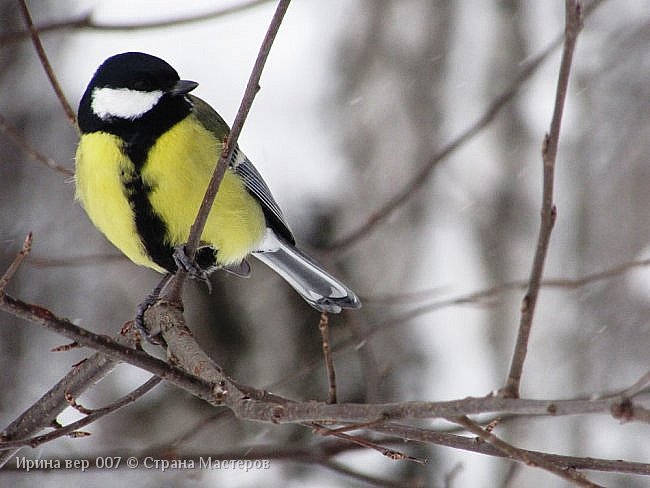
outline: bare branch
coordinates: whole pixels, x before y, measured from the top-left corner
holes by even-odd
[[[20,9],[30,34],[31,39],[43,67],[49,80],[51,85],[55,92],[65,112],[67,118],[71,125],[77,129],[76,115],[66,98],[54,72],[40,40],[38,32],[35,27],[25,0],[19,0]]]
[[[551,234],[556,217],[556,209],[553,199],[554,174],[563,110],[568,88],[568,84],[572,61],[578,35],[582,26],[581,4],[576,0],[566,0],[566,17],[565,40],[556,93],[555,105],[551,123],[550,131],[545,137],[542,151],[543,161],[543,189],[541,217],[537,246],[529,280],[528,290],[522,300],[519,330],[508,376],[504,387],[500,393],[505,396],[519,397],[519,388],[530,335],[535,308],[540,288],[543,270]]]
[[[483,442],[476,442],[475,439],[430,429],[426,429],[394,423],[385,423],[372,428],[373,431],[393,435],[411,441],[416,441],[499,457],[507,457],[507,454],[499,450],[491,444]],[[530,455],[538,456],[556,464],[568,466],[576,469],[607,472],[614,472],[650,476],[650,464],[620,460],[612,460],[589,457],[567,456],[520,449]]]
[[[125,255],[112,252],[110,253],[104,253],[88,254],[79,256],[61,257],[63,258],[32,255],[27,264],[33,267],[40,268],[95,266],[118,262],[126,262],[127,259]]]
[[[332,353],[330,346],[329,335],[329,322],[327,312],[321,312],[319,323],[319,329],[321,333],[323,355],[328,379],[328,390],[327,403],[333,404],[337,402],[336,385],[336,379]]]
[[[399,451],[384,447],[374,442],[358,436],[351,435],[341,431],[341,429],[330,429],[316,422],[314,422],[309,425],[314,428],[319,435],[332,436],[349,441],[358,445],[375,450],[384,456],[392,460],[406,460],[416,462],[420,464],[426,464],[427,460],[410,456]]]
[[[15,257],[9,267],[5,272],[0,279],[0,296],[4,294],[6,287],[22,263],[25,258],[31,250],[32,242],[33,240],[31,231],[26,237],[24,241],[21,249]]]
[[[238,139],[259,87],[260,78],[271,48],[289,4],[291,0],[281,0],[277,7],[262,44],[246,87],[241,103],[229,134],[224,144],[222,153],[207,189],[196,219],[190,231],[187,243],[186,250],[189,257],[193,258],[221,181],[237,144]]]
[[[451,155],[487,127],[507,104],[514,98],[525,81],[531,77],[556,48],[562,44],[564,36],[560,36],[550,43],[548,47],[527,62],[519,74],[508,88],[495,98],[483,114],[476,122],[432,156],[430,160],[424,164],[421,170],[405,185],[403,189],[367,218],[365,222],[346,236],[342,237],[325,248],[331,252],[352,246],[374,230],[378,225],[386,220],[398,208],[404,204],[421,188],[436,166]],[[596,0],[590,4],[589,8],[584,12],[585,17],[592,13],[602,4],[604,0]]]
[[[206,453],[186,453],[180,450],[174,449],[174,457],[178,459],[197,460],[210,457],[214,460],[233,459],[262,460],[289,460],[293,462],[318,463],[343,453],[357,450],[362,447],[346,440],[327,440],[316,445],[302,446],[255,445],[246,447],[243,452],[238,450]],[[506,454],[487,442],[477,442],[476,438],[451,434],[434,430],[408,426],[395,423],[383,423],[371,429],[377,432],[388,434],[389,438],[374,439],[374,442],[386,445],[402,444],[406,441],[416,442],[453,448],[495,457],[506,458]],[[575,469],[646,476],[650,476],[650,464],[620,460],[613,460],[589,457],[567,456],[520,449],[529,455],[538,456],[549,462],[569,466]],[[160,457],[169,452],[169,445],[164,447],[148,449],[132,454],[142,461],[146,456]],[[100,455],[106,457],[125,454],[121,452],[105,452]],[[93,462],[89,462],[89,469],[97,468]],[[16,469],[12,465],[6,465],[5,470]],[[93,459],[80,457],[76,459]]]
[[[237,144],[238,138],[259,87],[260,78],[274,40],[290,2],[290,0],[280,0],[261,46],[248,82],[238,111],[229,134],[224,142],[222,152],[211,178],[195,220],[191,228],[185,248],[186,255],[193,261],[202,234],[222,180]],[[179,269],[172,279],[165,291],[164,298],[173,303],[182,303],[182,291],[186,273],[183,269]]]
[[[24,446],[36,447],[42,444],[67,435],[73,435],[76,431],[125,406],[134,402],[152,389],[160,383],[162,379],[154,376],[141,386],[107,406],[92,410],[86,409],[81,413],[86,413],[86,416],[79,420],[62,427],[57,428],[51,432],[46,434],[25,439],[0,442],[0,450],[12,449]]]
[[[191,375],[147,354],[143,351],[128,348],[106,336],[96,334],[86,329],[79,327],[67,320],[57,317],[50,311],[40,306],[26,303],[3,293],[0,297],[0,309],[18,317],[47,328],[79,343],[103,353],[113,359],[129,363],[148,371],[190,392],[212,404],[220,404],[221,400],[211,383]]]
[[[0,131],[4,132],[21,150],[31,158],[46,165],[47,167],[65,175],[66,176],[73,176],[74,172],[70,169],[58,163],[51,158],[41,153],[32,147],[12,124],[10,124],[0,113]]]
[[[95,354],[78,364],[54,386],[6,428],[1,433],[2,440],[20,439],[32,436],[55,423],[57,417],[68,405],[66,395],[80,396],[85,390],[98,382],[112,371],[117,362],[100,353]],[[134,347],[136,343],[136,335],[131,328],[123,328],[115,340],[129,347]],[[0,453],[0,466],[4,465],[14,454],[16,450],[8,450]]]
[[[569,466],[563,466],[530,452],[518,448],[506,442],[467,417],[463,416],[460,417],[447,419],[460,425],[477,436],[484,441],[492,445],[510,458],[521,462],[529,466],[538,467],[543,469],[577,485],[593,488],[603,488],[598,485],[590,481],[580,473],[576,471]]]
[[[482,413],[551,416],[586,414],[600,414],[611,415],[612,408],[620,404],[620,396],[590,399],[564,400],[534,400],[494,397],[466,398],[462,400],[439,402],[414,401],[398,403],[372,404],[304,402],[297,402],[259,390],[236,383],[222,372],[195,344],[183,345],[182,336],[193,341],[187,330],[173,324],[182,314],[170,307],[169,318],[156,319],[162,323],[161,330],[165,339],[180,346],[169,355],[193,373],[215,375],[210,380],[199,378],[148,355],[144,352],[127,348],[105,336],[98,335],[55,316],[49,311],[39,306],[27,304],[6,294],[0,297],[0,308],[16,316],[43,326],[116,359],[126,362],[157,375],[214,405],[226,404],[239,418],[276,423],[332,422],[345,423],[357,423],[374,422],[379,418],[392,419],[417,419],[448,418]],[[147,313],[157,313],[168,305],[161,303],[154,307]]]
[[[138,22],[126,24],[102,24],[93,19],[91,14],[86,14],[80,17],[35,25],[35,30],[40,34],[62,30],[86,30],[125,32],[131,31],[175,27],[184,24],[205,21],[240,12],[268,3],[273,0],[252,0],[241,4],[219,9],[214,11],[180,18],[162,21]],[[0,35],[0,47],[30,38],[30,30],[21,31],[4,33]]]

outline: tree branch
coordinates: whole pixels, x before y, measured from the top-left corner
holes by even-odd
[[[280,0],[261,46],[248,82],[238,111],[230,131],[223,145],[222,152],[211,178],[195,220],[191,228],[185,248],[186,255],[193,261],[202,234],[221,182],[237,145],[237,141],[258,90],[260,78],[271,48],[289,4],[291,0]],[[184,270],[179,269],[163,292],[162,298],[168,302],[181,304],[183,284],[187,274]],[[149,330],[156,330],[155,326]]]
[[[414,441],[473,452],[496,457],[507,457],[507,454],[487,442],[477,442],[476,439],[434,430],[408,426],[396,423],[385,423],[372,428],[373,431],[398,437],[405,440]],[[639,475],[650,476],[650,464],[618,460],[613,460],[589,457],[567,456],[543,452],[520,449],[520,451],[540,457],[557,464],[569,466],[576,469],[595,471],[625,473]]]
[[[576,471],[569,466],[556,463],[531,452],[520,449],[506,442],[467,417],[463,416],[460,417],[447,419],[460,425],[500,451],[510,458],[523,463],[529,466],[538,467],[558,476],[579,486],[583,486],[591,488],[604,488],[588,480],[580,473]]]
[[[74,175],[74,171],[58,163],[51,158],[41,153],[32,147],[12,124],[10,124],[0,113],[0,131],[4,132],[20,149],[32,159],[42,163],[49,168],[69,177]]]
[[[77,365],[54,386],[7,427],[1,432],[0,437],[5,441],[29,437],[54,424],[58,415],[69,406],[66,396],[71,395],[77,397],[110,373],[119,362],[100,353],[96,353]],[[129,347],[135,347],[136,341],[136,335],[131,328],[124,328],[116,338],[119,343]],[[13,457],[17,449],[0,452],[0,467]]]
[[[214,11],[170,20],[160,21],[137,22],[126,24],[102,24],[93,19],[91,13],[75,18],[35,25],[35,30],[40,34],[62,30],[91,30],[112,32],[124,32],[173,27],[190,23],[205,21],[240,12],[268,3],[273,0],[253,0],[230,7],[219,8]],[[0,33],[0,48],[10,44],[22,41],[30,37],[30,30],[16,32]]]
[[[195,221],[191,228],[187,243],[186,250],[191,259],[197,248],[220,184],[237,145],[238,139],[259,87],[260,78],[271,48],[289,4],[291,0],[281,0],[278,5],[260,49],[250,76],[238,111],[222,150],[221,156],[214,171]]]
[[[55,92],[70,124],[78,130],[75,111],[71,107],[66,98],[49,61],[39,37],[39,34],[34,25],[28,8],[25,0],[19,0],[19,4],[21,12],[30,34],[31,39],[41,63],[49,80],[51,85]]]
[[[12,262],[0,279],[0,296],[3,295],[7,286],[27,255],[30,253],[32,245],[33,239],[31,231],[24,240],[21,249],[14,258]]]
[[[545,137],[542,151],[543,161],[543,189],[541,217],[537,246],[529,280],[528,289],[522,301],[520,322],[518,334],[509,372],[504,388],[499,393],[509,397],[518,397],[521,378],[536,305],[541,283],[542,275],[551,235],[557,212],[553,200],[554,174],[563,110],[568,88],[568,84],[572,61],[578,35],[582,26],[581,3],[576,0],[566,0],[566,17],[565,40],[556,93],[555,105],[549,133]]]
[[[534,74],[541,65],[562,43],[565,36],[561,35],[547,46],[543,51],[528,61],[510,86],[494,99],[479,119],[462,133],[437,152],[408,183],[404,185],[403,189],[367,218],[365,222],[345,236],[326,246],[328,253],[350,247],[375,230],[378,225],[387,220],[392,213],[408,201],[424,184],[436,166],[455,152],[489,125],[500,112],[517,94],[522,85]],[[595,0],[584,10],[584,19],[595,11],[606,0]]]
[[[86,412],[86,416],[65,426],[57,427],[53,431],[43,435],[20,439],[0,442],[0,450],[18,448],[24,446],[36,447],[42,444],[66,435],[71,435],[80,429],[121,408],[135,401],[159,384],[163,380],[155,375],[142,385],[121,398],[104,407]],[[72,393],[66,392],[65,397],[73,397]]]
[[[215,377],[212,381],[199,378],[140,351],[127,348],[105,336],[94,334],[54,315],[42,307],[27,304],[5,294],[0,299],[0,309],[59,333],[81,344],[95,349],[114,359],[123,361],[157,375],[196,396],[214,405],[227,404],[239,418],[276,423],[328,422],[351,423],[373,422],[381,418],[391,420],[445,418],[484,413],[547,416],[558,416],[584,414],[610,414],[621,402],[621,394],[603,398],[566,400],[537,400],[495,397],[470,397],[460,400],[437,402],[414,401],[378,404],[360,404],[352,403],[330,404],[318,402],[297,402],[240,384],[226,377],[219,367],[214,365],[207,355],[197,354],[195,346],[182,346],[170,352],[170,356],[185,367],[201,374],[211,369]],[[163,334],[170,332],[193,340],[187,331],[174,325],[170,327],[164,322],[174,320],[173,315],[168,319],[156,319],[163,322]],[[220,382],[222,377],[226,379],[229,390],[220,394],[221,388],[213,382]],[[180,344],[177,339],[167,335],[172,344]],[[234,398],[233,392],[240,392],[242,397]],[[165,308],[165,303],[151,308]]]
[[[0,296],[0,309],[15,316],[39,325],[58,333],[84,346],[90,347],[115,360],[123,361],[150,372],[190,392],[214,405],[219,405],[222,400],[219,395],[219,391],[214,389],[215,385],[187,373],[156,358],[149,355],[143,351],[129,348],[113,340],[107,336],[96,334],[86,329],[79,327],[67,320],[57,317],[48,310],[37,305],[26,303],[5,293]]]

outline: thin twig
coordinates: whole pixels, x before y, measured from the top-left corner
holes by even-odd
[[[73,367],[67,374],[2,431],[1,435],[3,440],[9,440],[29,437],[37,434],[54,423],[57,416],[69,405],[65,397],[70,394],[78,396],[102,379],[112,371],[117,362],[100,353],[96,353]],[[116,337],[117,342],[134,348],[138,341],[139,333],[135,332],[134,327],[124,326]],[[0,451],[0,468],[14,455],[16,450]]]
[[[66,391],[65,398],[71,408],[75,409],[75,410],[84,415],[89,415],[93,413],[93,409],[90,409],[77,402],[73,394]]]
[[[337,397],[336,378],[332,354],[330,346],[329,335],[329,324],[327,312],[321,312],[319,323],[319,328],[322,340],[322,348],[328,381],[328,390],[327,403],[333,404],[337,402]]]
[[[387,418],[383,416],[381,418],[373,420],[368,422],[347,424],[341,427],[335,428],[328,428],[328,434],[343,433],[348,433],[355,430],[366,429],[380,425],[387,422]]]
[[[75,112],[68,102],[59,83],[42,44],[39,37],[39,34],[34,25],[28,8],[25,0],[19,0],[21,12],[30,34],[31,39],[41,63],[49,80],[51,85],[55,92],[59,100],[69,122],[74,128],[78,130]]]
[[[365,222],[345,236],[337,240],[326,247],[327,252],[331,252],[350,247],[375,230],[378,224],[387,220],[393,212],[408,201],[422,187],[436,166],[451,155],[487,127],[506,105],[510,101],[516,96],[524,82],[531,77],[556,48],[562,44],[564,36],[559,36],[540,53],[529,60],[509,87],[496,97],[477,121],[436,153],[429,159],[415,176],[405,184],[403,189],[367,218]],[[585,17],[593,13],[605,0],[595,0],[584,13]]]
[[[134,402],[159,384],[162,380],[160,377],[154,376],[142,385],[109,405],[98,409],[80,409],[86,416],[65,426],[57,428],[49,433],[29,438],[0,442],[0,450],[11,449],[24,446],[36,447],[42,444],[67,435],[71,435],[80,429],[117,410],[129,404]],[[73,408],[79,409],[79,405],[75,402]]]
[[[41,153],[32,147],[12,124],[10,124],[0,113],[0,131],[4,132],[24,153],[34,160],[43,163],[48,167],[67,176],[71,176],[75,173],[68,168],[59,164],[51,158]]]
[[[100,31],[126,32],[130,31],[174,27],[184,24],[205,21],[240,12],[268,3],[273,0],[254,0],[225,8],[221,7],[212,12],[208,12],[170,20],[137,22],[126,24],[103,24],[93,20],[91,12],[80,17],[34,25],[36,30],[40,34],[61,30],[84,29]],[[0,47],[27,39],[31,35],[29,30],[4,33],[0,35]]]
[[[420,442],[498,457],[507,457],[507,455],[490,444],[483,442],[478,442],[473,438],[435,430],[410,426],[391,422],[381,424],[371,429],[375,432],[394,436],[410,441]],[[615,472],[646,476],[650,476],[650,464],[620,460],[614,460],[590,457],[568,456],[543,452],[520,449],[528,454],[540,457],[559,465],[571,466],[576,469],[606,472]]]
[[[522,301],[519,329],[509,372],[505,385],[499,393],[505,396],[519,397],[519,388],[529,340],[535,308],[540,288],[544,265],[557,212],[553,199],[554,175],[563,111],[567,93],[572,61],[578,35],[582,27],[581,4],[576,0],[566,0],[566,16],[565,41],[558,79],[554,109],[549,133],[545,137],[542,151],[543,163],[543,188],[541,218],[537,244],[529,281],[528,289]]]
[[[547,278],[542,280],[540,285],[544,288],[576,289],[592,283],[616,277],[629,271],[638,268],[650,266],[650,258],[639,260],[633,260],[599,271],[587,274],[577,278]],[[510,290],[521,289],[525,290],[529,283],[528,278],[507,282],[488,288],[472,292],[436,302],[425,306],[434,307],[477,302],[481,299],[491,297]],[[433,289],[400,294],[380,295],[366,295],[362,296],[364,303],[377,303],[390,304],[419,301],[424,301],[433,295],[441,293],[441,287]],[[37,258],[33,257],[29,260],[32,265]]]
[[[447,419],[452,422],[457,423],[476,435],[484,441],[492,445],[512,459],[522,462],[527,465],[543,469],[577,485],[592,488],[602,488],[601,486],[590,481],[581,473],[569,466],[557,464],[528,451],[520,449],[504,441],[493,433],[486,430],[478,424],[465,416]]]
[[[238,111],[229,134],[224,142],[221,155],[209,183],[194,222],[190,229],[185,251],[191,261],[194,257],[202,234],[222,180],[237,144],[238,139],[259,87],[260,78],[271,48],[289,4],[291,0],[280,0],[261,46],[248,82]],[[182,288],[186,275],[185,271],[179,270],[172,280],[165,294],[166,299],[176,303],[181,303]]]
[[[112,253],[103,253],[89,254],[78,256],[63,257],[59,258],[53,257],[40,257],[37,255],[32,255],[27,265],[38,268],[59,267],[101,266],[115,262],[127,262],[127,258],[122,254]]]
[[[632,385],[624,390],[619,394],[622,398],[630,399],[637,395],[650,386],[650,371],[648,371]]]
[[[24,260],[31,250],[33,238],[31,231],[24,240],[21,250],[17,254],[8,268],[0,279],[0,296],[4,294],[4,290]]]
[[[259,87],[260,78],[271,48],[289,4],[291,0],[281,0],[277,7],[262,44],[249,79],[238,111],[229,134],[224,143],[221,156],[216,166],[194,223],[191,228],[186,247],[186,251],[189,257],[193,258],[220,184],[236,146],[238,139]]]
[[[361,446],[375,450],[381,454],[393,460],[406,460],[415,462],[421,464],[426,464],[428,460],[411,456],[399,451],[381,446],[362,437],[350,435],[335,429],[336,430],[330,429],[320,424],[314,422],[310,424],[316,431],[318,433],[325,436],[332,436],[347,440]]]

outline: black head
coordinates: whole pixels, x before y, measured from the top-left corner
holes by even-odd
[[[115,55],[105,60],[96,71],[89,85],[95,88],[107,87],[112,88],[126,88],[139,91],[150,91],[161,90],[165,91],[171,89],[180,78],[176,70],[166,62],[158,57],[138,52],[129,52]]]
[[[176,70],[166,62],[158,57],[138,52],[129,52],[115,55],[107,59],[100,65],[90,82],[80,102],[78,115],[81,132],[90,132],[98,130],[108,130],[112,126],[121,127],[156,114],[161,105],[167,118],[170,114],[185,117],[186,113],[181,116],[181,109],[189,110],[191,106],[185,95],[199,84],[193,82],[181,80]]]

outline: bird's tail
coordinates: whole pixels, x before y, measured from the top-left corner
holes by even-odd
[[[333,277],[311,258],[299,249],[285,241],[269,229],[268,230],[261,249],[252,254],[276,272],[290,284],[308,303],[318,310],[333,313],[339,313],[342,308],[358,308],[362,305],[355,293],[342,283]]]

